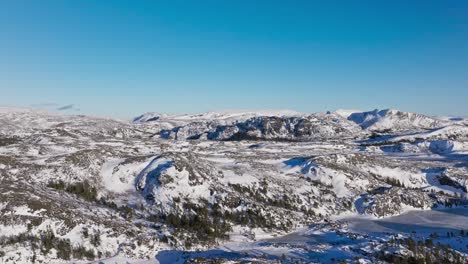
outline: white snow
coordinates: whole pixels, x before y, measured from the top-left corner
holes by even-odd
[[[26,231],[27,231],[27,227],[24,225],[10,225],[8,226],[4,225],[0,225],[0,237],[3,236],[7,236],[5,237],[17,235]]]
[[[46,211],[46,209],[42,209],[35,211],[27,206],[28,205],[24,205],[22,206],[14,207],[12,211],[11,211],[13,215],[30,216],[41,216],[41,213],[45,211]]]

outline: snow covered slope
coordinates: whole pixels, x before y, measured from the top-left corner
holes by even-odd
[[[403,131],[427,129],[432,129],[448,125],[450,122],[415,113],[404,112],[392,109],[380,110],[375,109],[375,110],[367,112],[359,112],[353,113],[348,116],[348,119],[354,122],[363,128],[372,131]]]

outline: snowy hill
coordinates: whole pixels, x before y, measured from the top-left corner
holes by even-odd
[[[441,127],[449,124],[449,122],[426,116],[421,114],[405,112],[393,109],[377,110],[366,112],[359,112],[353,113],[348,116],[348,120],[353,121],[364,129],[372,131],[403,131],[427,129],[431,129]]]

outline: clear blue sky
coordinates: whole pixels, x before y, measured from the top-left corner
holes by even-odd
[[[338,108],[374,109],[388,107],[431,114],[468,115],[468,1],[252,1],[233,0],[181,1],[87,1],[14,0],[0,2],[0,105],[27,106],[49,104],[60,106],[73,104],[84,113],[127,117],[148,111],[171,112],[196,112],[226,109],[292,109],[305,112],[332,110]]]

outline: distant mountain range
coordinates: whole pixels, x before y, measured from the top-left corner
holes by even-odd
[[[160,129],[160,137],[169,139],[197,139],[201,137],[217,140],[237,140],[245,138],[296,140],[307,140],[324,137],[330,138],[339,137],[358,137],[363,133],[373,132],[382,133],[417,131],[429,130],[457,124],[465,124],[465,118],[445,119],[391,109],[381,110],[376,110],[364,112],[349,110],[338,110],[333,112],[309,114],[305,114],[287,110],[275,111],[210,112],[206,113],[189,115],[172,115],[153,113],[147,113],[137,117],[132,121],[136,124],[150,124]]]

